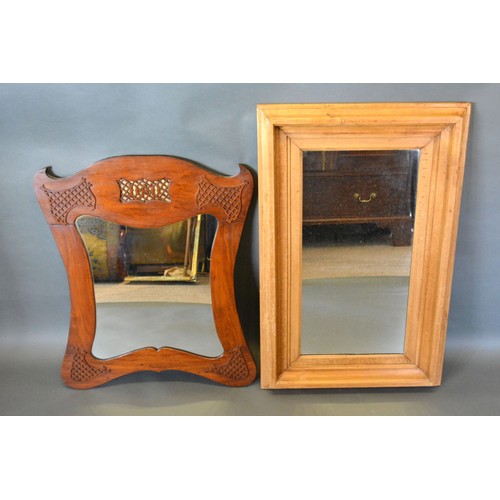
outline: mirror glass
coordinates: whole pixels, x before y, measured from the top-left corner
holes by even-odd
[[[96,302],[96,333],[92,351],[95,357],[107,358],[145,347],[172,347],[207,356],[217,356],[223,354],[223,350],[217,336],[212,313],[210,285],[210,256],[217,225],[216,218],[208,215],[200,215],[158,229],[139,229],[88,216],[82,216],[77,219],[76,225],[86,247],[92,269]]]
[[[302,298],[302,319],[301,350],[302,354],[358,354],[403,353],[416,197],[419,150],[382,151],[308,151],[303,153]]]

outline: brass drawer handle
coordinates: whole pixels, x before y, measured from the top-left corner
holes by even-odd
[[[362,199],[360,194],[359,193],[355,193],[354,196],[354,198],[358,200],[361,203],[368,203],[372,201],[373,199],[377,197],[377,193],[373,192],[372,192],[369,197],[368,199]]]

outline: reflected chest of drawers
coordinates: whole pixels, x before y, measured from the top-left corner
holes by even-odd
[[[390,229],[392,244],[400,246],[411,245],[415,203],[416,181],[416,170],[418,162],[418,151],[353,151],[315,152],[304,152],[303,163],[303,224],[375,224],[379,227]]]

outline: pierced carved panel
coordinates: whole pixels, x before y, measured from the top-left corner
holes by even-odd
[[[242,380],[248,377],[249,371],[244,355],[243,355],[241,347],[236,347],[227,352],[231,353],[231,357],[227,363],[222,365],[212,365],[210,371],[212,371],[230,379]]]
[[[214,185],[205,177],[198,183],[198,190],[196,196],[196,202],[201,210],[207,204],[211,203],[222,208],[226,215],[226,222],[231,223],[238,219],[241,211],[242,205],[241,195],[247,183],[246,181],[234,187],[222,187]]]
[[[84,382],[92,379],[102,374],[106,374],[110,371],[104,364],[101,368],[97,368],[89,364],[86,359],[87,352],[76,347],[71,370],[71,378],[77,382]]]
[[[153,201],[159,201],[167,203],[171,203],[171,199],[169,191],[171,180],[164,178],[156,180],[141,179],[135,180],[129,180],[122,178],[117,181],[120,188],[120,202],[124,203],[137,202],[147,203]]]
[[[67,224],[67,217],[70,211],[77,207],[87,207],[95,210],[96,199],[91,189],[92,184],[84,178],[82,178],[79,184],[68,189],[60,190],[58,191],[49,189],[43,186],[43,189],[49,199],[50,209],[51,213],[57,221],[62,224]]]

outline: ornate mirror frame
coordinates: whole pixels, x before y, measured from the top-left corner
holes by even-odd
[[[260,276],[261,298],[261,387],[266,388],[336,388],[359,387],[434,386],[441,383],[447,323],[470,112],[470,103],[437,103],[284,104],[265,104],[257,106],[259,155]],[[302,151],[368,150],[400,150],[420,149],[417,198],[404,349],[401,354],[323,355],[301,354],[302,226]]]
[[[237,311],[234,290],[234,267],[239,244],[253,189],[253,178],[248,169],[240,164],[240,173],[233,177],[224,177],[208,171],[187,160],[165,156],[122,156],[103,160],[68,178],[57,178],[48,167],[36,173],[34,184],[36,196],[54,237],[67,271],[71,303],[71,313],[68,342],[62,366],[62,380],[72,388],[85,389],[97,386],[121,376],[138,371],[151,371],[178,370],[196,374],[228,386],[242,386],[250,384],[256,378],[256,367],[243,334]],[[88,215],[119,224],[142,228],[155,228],[175,223],[198,214],[211,214],[218,220],[218,226],[212,250],[210,283],[214,321],[223,352],[222,356],[211,358],[169,347],[147,347],[108,359],[97,359],[92,353],[96,327],[96,307],[91,266],[83,240],[75,224],[79,216]]]

